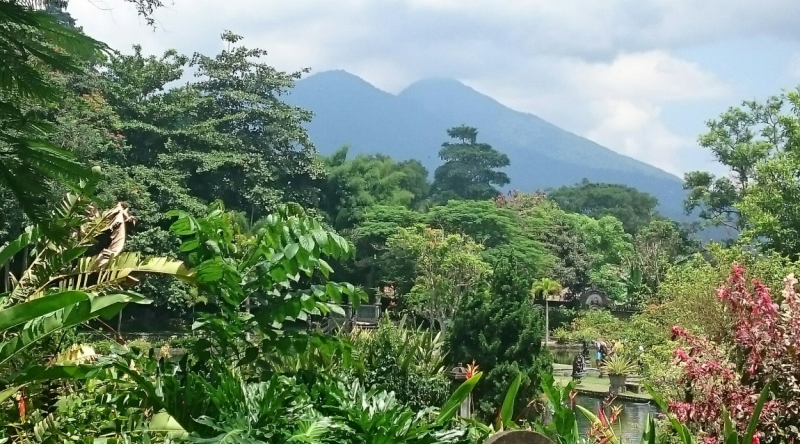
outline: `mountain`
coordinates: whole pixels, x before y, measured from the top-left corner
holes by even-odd
[[[510,189],[532,191],[574,184],[585,178],[591,181],[625,184],[650,193],[658,198],[662,215],[682,219],[684,192],[681,179],[655,167],[623,155],[554,125],[532,114],[515,111],[457,81],[448,79],[430,79],[416,82],[397,95],[384,92],[358,77],[343,71],[328,71],[301,79],[286,100],[290,103],[312,111],[315,117],[307,126],[310,137],[321,153],[328,154],[345,145],[349,145],[352,153],[384,153],[400,160],[417,158],[432,172],[442,163],[437,155],[442,143],[448,140],[446,129],[463,124],[479,129],[479,140],[508,155],[511,164],[506,170],[511,180]]]

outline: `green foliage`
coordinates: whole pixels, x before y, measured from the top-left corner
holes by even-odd
[[[578,214],[567,214],[567,218],[571,221],[573,227],[580,233],[590,259],[589,268],[587,272],[590,284],[605,292],[611,299],[621,303],[628,302],[629,298],[625,281],[628,277],[630,259],[633,251],[631,236],[625,232],[621,222],[613,217],[605,216],[597,220]]]
[[[0,183],[16,198],[16,202],[35,223],[41,224],[47,219],[48,205],[41,198],[49,194],[49,181],[56,180],[75,187],[81,179],[90,177],[89,170],[75,161],[69,153],[46,140],[52,129],[37,107],[57,98],[59,90],[57,84],[49,78],[49,72],[80,73],[83,63],[99,55],[105,46],[74,29],[61,24],[47,12],[34,10],[14,1],[2,1],[0,6],[0,52],[2,59],[0,70],[0,152],[4,158],[0,168]]]
[[[404,326],[404,321],[397,327],[385,317],[375,332],[355,330],[351,335],[355,355],[364,368],[359,378],[368,387],[377,387],[395,393],[396,399],[416,411],[442,405],[449,395],[450,383],[444,361],[447,352],[442,334],[420,329],[411,330]]]
[[[603,369],[607,371],[609,375],[630,375],[635,373],[637,369],[635,363],[630,359],[623,356],[615,355],[605,360],[602,364]]]
[[[351,254],[351,247],[347,241],[334,233],[324,230],[318,220],[309,217],[296,205],[279,207],[277,213],[267,217],[264,225],[254,237],[240,235],[231,213],[226,213],[220,205],[214,205],[206,217],[198,218],[180,210],[171,214],[178,217],[171,227],[172,231],[183,239],[180,250],[188,255],[188,262],[196,271],[196,280],[199,291],[217,302],[219,312],[200,315],[202,320],[195,326],[198,331],[209,330],[221,346],[233,352],[243,345],[235,340],[238,333],[257,329],[267,336],[262,346],[266,350],[277,345],[273,340],[286,340],[284,322],[288,327],[297,322],[304,322],[314,315],[326,315],[332,310],[341,311],[336,305],[346,297],[357,307],[364,293],[349,284],[340,284],[327,281],[333,270],[323,257],[338,259]],[[239,307],[247,301],[258,306],[252,316],[241,318]],[[306,284],[308,278],[321,279],[320,283]]]
[[[520,216],[522,231],[541,243],[550,254],[556,258],[552,267],[551,272],[543,275],[553,278],[567,288],[576,293],[583,291],[589,284],[589,272],[593,260],[587,248],[587,244],[584,234],[578,227],[575,219],[559,208],[552,202],[540,195],[514,193],[497,200],[498,206],[512,210]]]
[[[329,170],[326,184],[323,188],[321,207],[329,216],[334,227],[339,229],[351,227],[362,218],[363,213],[375,205],[398,206],[414,208],[427,198],[430,186],[427,179],[428,172],[418,160],[398,162],[385,155],[359,155],[351,160],[347,160],[348,147],[344,147],[326,159]]]
[[[50,223],[56,223],[63,232],[69,233],[67,243],[56,243],[38,227],[30,227],[18,238],[0,249],[0,265],[9,270],[19,270],[19,274],[10,273],[8,278],[12,283],[1,296],[0,326],[4,339],[0,344],[0,364],[11,387],[7,394],[23,388],[27,383],[41,379],[42,367],[32,365],[35,356],[41,359],[42,351],[58,353],[60,346],[44,341],[61,334],[60,342],[66,338],[64,333],[98,318],[108,319],[116,315],[129,303],[148,303],[139,295],[125,290],[134,275],[144,273],[162,273],[191,280],[193,275],[181,262],[160,258],[141,259],[136,255],[122,252],[125,240],[125,224],[129,222],[126,210],[120,205],[111,210],[100,212],[83,195],[68,195]],[[108,233],[108,245],[98,240]],[[89,254],[92,249],[100,253]],[[91,192],[91,185],[84,191]],[[38,345],[41,350],[33,350]]]
[[[411,287],[407,293],[401,292],[404,303],[410,311],[429,321],[431,326],[436,326],[443,332],[447,331],[457,309],[469,292],[481,292],[486,288],[487,280],[491,274],[491,267],[482,260],[480,254],[482,247],[468,237],[456,234],[447,234],[443,231],[420,227],[409,229],[402,228],[387,240],[386,251],[380,259],[388,275],[399,289]]]
[[[343,264],[352,267],[352,272],[345,274],[356,282],[363,282],[365,288],[370,289],[375,287],[378,282],[390,282],[397,277],[390,276],[392,272],[383,268],[379,261],[379,256],[384,253],[387,239],[402,227],[412,227],[422,222],[423,215],[419,213],[400,206],[390,206],[376,205],[366,210],[358,226],[350,233],[350,237],[355,246],[355,257],[351,264]],[[400,291],[404,293],[410,290],[410,280]],[[413,271],[408,268],[402,275],[409,277]]]
[[[559,344],[566,344],[572,341],[573,337],[570,332],[570,331],[563,327],[559,327],[555,329],[551,332],[552,338]]]
[[[647,225],[657,216],[655,209],[658,204],[657,199],[651,195],[624,185],[604,183],[592,183],[585,179],[581,183],[573,186],[565,186],[548,192],[548,198],[557,203],[559,207],[568,212],[583,214],[598,219],[607,216],[612,216],[621,221],[626,232],[630,234],[634,234]]]
[[[710,224],[729,227],[745,233],[751,239],[765,241],[764,246],[788,254],[798,254],[792,230],[796,223],[791,209],[796,207],[794,171],[796,163],[794,149],[798,142],[798,104],[800,100],[800,93],[796,90],[771,97],[764,102],[744,101],[741,108],[731,108],[718,118],[707,123],[709,131],[700,137],[700,144],[710,150],[717,161],[731,172],[728,177],[718,177],[706,172],[689,172],[685,178],[685,188],[692,191],[686,201],[686,211],[700,209],[700,216]]]
[[[544,396],[547,401],[546,407],[552,419],[548,424],[537,423],[535,427],[537,431],[543,434],[558,444],[572,444],[578,442],[580,438],[578,427],[577,417],[572,404],[575,386],[575,382],[571,382],[564,387],[560,388],[555,386],[552,375],[548,374],[542,374],[541,381],[541,386]]]
[[[206,334],[178,364],[148,360],[134,370],[123,361],[114,365],[137,383],[137,388],[173,421],[179,433],[188,434],[195,442],[270,442],[371,442],[426,443],[454,442],[463,436],[465,431],[451,427],[454,412],[481,376],[477,374],[448,399],[437,416],[434,408],[415,412],[389,392],[365,388],[361,382],[347,377],[354,369],[348,346],[337,340],[308,331],[304,322],[310,316],[338,310],[330,301],[340,302],[345,294],[355,304],[361,295],[353,286],[326,281],[330,272],[323,257],[340,258],[350,253],[350,245],[336,234],[327,231],[296,206],[280,207],[254,235],[240,235],[234,215],[213,207],[208,216],[199,219],[180,211],[172,229],[184,239],[181,248],[195,267],[197,288],[217,298],[221,310],[204,314],[195,329]],[[379,337],[375,346],[399,347],[395,331],[387,327],[388,340]],[[252,314],[241,314],[241,305],[248,299],[257,305]],[[411,355],[403,355],[401,366],[411,365],[408,356],[419,357],[417,349]],[[421,352],[430,364],[438,352]],[[374,364],[387,359],[379,349]]]
[[[514,257],[510,255],[497,264],[493,274],[490,292],[474,292],[465,298],[454,319],[448,339],[452,363],[475,361],[486,374],[486,382],[475,389],[476,408],[481,418],[488,419],[493,418],[509,385],[518,375],[523,375],[515,405],[517,415],[538,392],[540,372],[549,370],[551,365],[550,355],[541,346],[544,330],[543,316],[533,304],[530,295],[532,280]]]
[[[196,216],[204,213],[207,204],[220,199],[252,226],[280,202],[316,203],[318,199],[317,179],[323,176],[323,165],[319,162],[302,125],[310,119],[310,113],[286,104],[279,99],[302,73],[283,73],[263,63],[264,51],[243,47],[237,35],[226,33],[221,36],[228,49],[213,57],[198,54],[189,58],[172,50],[159,57],[145,56],[139,46],[129,55],[115,53],[104,60],[95,60],[86,72],[49,75],[59,90],[58,100],[48,108],[40,107],[51,116],[49,141],[72,153],[82,163],[101,166],[100,198],[110,202],[125,201],[137,209],[138,227],[130,234],[129,245],[133,250],[148,254],[178,256],[177,239],[168,229],[167,210],[178,208]],[[137,289],[177,315],[193,306],[199,301],[186,285],[155,277],[147,277]],[[182,78],[189,69],[197,75],[189,82],[175,87],[172,83]]]
[[[319,175],[320,170],[302,124],[309,120],[310,114],[281,102],[280,97],[302,73],[282,73],[260,62],[266,51],[239,46],[240,37],[227,31],[221,39],[229,48],[213,57],[198,54],[190,59],[170,50],[160,58],[143,56],[140,48],[136,47],[133,55],[114,56],[105,68],[101,83],[104,94],[114,110],[123,120],[123,134],[131,146],[124,164],[132,166],[151,191],[162,195],[161,207],[191,210],[216,200],[223,200],[230,209],[245,212],[250,220],[258,220],[279,201],[309,202],[311,191],[306,184]],[[165,85],[182,77],[186,69],[194,69],[196,80],[180,87],[166,89]]]
[[[519,214],[510,209],[504,208],[491,201],[472,201],[450,200],[447,204],[430,208],[424,218],[429,226],[442,229],[446,232],[461,233],[467,235],[484,246],[483,258],[492,265],[504,255],[513,254],[526,264],[530,273],[543,277],[553,266],[556,260],[545,248],[533,232],[526,230],[528,222]]]
[[[543,278],[533,283],[531,290],[531,295],[535,297],[547,298],[559,295],[562,289],[561,285],[557,282],[551,279],[547,278]]]
[[[675,266],[669,270],[665,279],[660,286],[659,297],[663,303],[651,309],[652,317],[666,328],[679,324],[687,330],[721,343],[732,334],[730,318],[717,298],[717,288],[730,276],[731,264],[736,263],[746,268],[749,276],[758,278],[769,288],[781,288],[784,277],[799,270],[797,263],[773,253],[758,253],[742,247],[725,248],[718,244],[710,244],[703,255],[697,254],[684,263]]]
[[[484,200],[493,198],[500,193],[494,186],[503,187],[511,181],[506,174],[496,170],[508,166],[510,162],[507,156],[499,152],[487,144],[477,142],[477,129],[465,126],[450,128],[447,132],[452,139],[456,139],[457,143],[445,142],[439,152],[439,156],[445,163],[436,169],[432,186],[432,193],[437,200],[444,202],[456,198],[475,200]]]
[[[632,267],[638,271],[640,276],[639,293],[647,293],[647,298],[641,299],[650,300],[658,294],[661,283],[665,278],[668,271],[673,264],[684,259],[697,251],[699,245],[687,237],[685,231],[681,230],[675,222],[663,220],[655,220],[641,229],[635,236],[633,242]]]

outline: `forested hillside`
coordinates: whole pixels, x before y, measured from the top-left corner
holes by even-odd
[[[437,153],[442,142],[443,128],[466,125],[478,128],[482,139],[510,158],[511,164],[506,171],[511,181],[507,188],[530,192],[577,183],[583,180],[622,184],[650,193],[658,198],[661,212],[673,218],[683,218],[683,200],[686,194],[679,178],[652,166],[617,153],[529,114],[517,112],[454,80],[424,80],[411,85],[396,96],[379,90],[358,77],[343,71],[332,71],[312,75],[300,81],[286,100],[313,112],[316,117],[306,125],[311,140],[322,154],[329,154],[348,144],[352,153],[387,154],[399,160],[417,159],[432,172],[439,164]]]

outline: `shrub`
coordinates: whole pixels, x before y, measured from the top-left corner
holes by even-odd
[[[529,293],[532,284],[529,271],[519,268],[517,263],[513,256],[504,258],[497,264],[492,277],[492,291],[488,294],[484,292],[471,294],[459,308],[456,314],[448,340],[451,351],[450,362],[454,364],[461,362],[465,364],[474,361],[484,372],[485,376],[474,392],[477,414],[485,419],[494,419],[495,409],[502,404],[509,385],[519,374],[523,375],[514,405],[517,413],[521,412],[529,402],[538,395],[540,387],[540,372],[552,370],[552,360],[550,354],[541,347],[544,330],[543,314],[533,303]]]
[[[609,375],[629,375],[634,374],[637,370],[635,363],[630,359],[623,356],[616,356],[616,355],[608,358],[603,362],[602,367],[607,371]]]
[[[779,303],[772,296],[768,287],[755,279],[748,285],[743,266],[734,265],[732,273],[726,284],[719,288],[718,296],[731,315],[734,328],[731,342],[717,343],[675,327],[674,335],[681,340],[682,347],[675,350],[676,359],[684,369],[680,382],[687,388],[685,399],[680,402],[672,402],[669,407],[679,418],[710,438],[721,442],[722,424],[718,417],[723,407],[730,412],[739,431],[743,431],[752,413],[756,400],[765,386],[773,383],[777,385],[773,400],[766,404],[759,420],[759,430],[765,443],[785,442],[788,437],[800,436],[800,356],[797,352],[800,348],[800,298],[794,288],[797,282],[792,275],[786,278],[784,289]]]
[[[359,376],[367,387],[378,387],[395,393],[397,400],[418,411],[433,406],[440,406],[449,396],[450,384],[444,362],[445,348],[441,335],[423,329],[413,330],[404,327],[404,322],[399,326],[394,325],[388,318],[384,318],[375,332],[355,330],[350,337],[355,349],[355,353],[363,365],[363,373]]]
[[[555,340],[559,344],[566,344],[572,341],[573,337],[571,333],[565,328],[560,327],[553,330],[551,335]]]

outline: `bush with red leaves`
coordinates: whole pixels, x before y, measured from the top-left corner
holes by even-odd
[[[670,403],[670,409],[678,418],[703,436],[706,443],[721,443],[722,422],[721,415],[723,405],[728,410],[738,430],[744,431],[751,417],[754,406],[760,393],[767,384],[774,383],[776,388],[772,398],[764,407],[760,417],[758,438],[765,444],[794,442],[800,436],[800,298],[794,288],[797,282],[793,275],[787,276],[779,303],[772,297],[770,289],[754,278],[749,286],[742,267],[734,264],[733,271],[726,284],[719,288],[718,296],[735,320],[733,344],[718,344],[690,334],[678,327],[673,327],[673,336],[681,341],[682,346],[675,351],[675,359],[685,370],[681,381],[686,387],[685,400]]]

